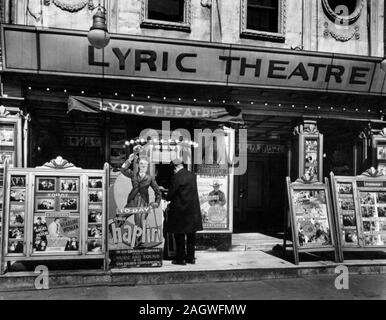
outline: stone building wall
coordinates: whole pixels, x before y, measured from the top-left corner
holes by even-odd
[[[281,41],[264,40],[260,38],[248,38],[240,36],[242,17],[243,2],[248,0],[190,0],[191,6],[191,32],[141,27],[142,4],[144,0],[104,0],[108,15],[109,32],[118,34],[161,37],[186,40],[203,41],[304,50],[323,52],[331,52],[369,56],[384,56],[384,1],[372,0],[357,0],[357,5],[360,9],[356,19],[348,25],[341,25],[326,15],[325,5],[330,0],[281,0],[284,20],[285,40]],[[42,27],[61,28],[79,30],[88,30],[92,23],[93,10],[89,10],[90,3],[98,4],[98,0],[8,0],[13,4],[15,14],[14,21],[18,24],[33,25]],[[71,3],[75,12],[71,12],[61,4]],[[208,2],[212,6],[205,6]]]

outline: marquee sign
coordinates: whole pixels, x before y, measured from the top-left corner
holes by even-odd
[[[379,95],[386,95],[386,74],[380,67],[382,59],[378,58],[299,51],[271,48],[217,44],[156,38],[112,35],[109,46],[102,50],[97,50],[90,46],[87,39],[87,33],[81,32],[20,26],[2,25],[2,42],[4,50],[3,61],[4,71],[99,77],[127,79],[222,85],[229,86],[293,89],[298,89],[328,92],[365,93]]]

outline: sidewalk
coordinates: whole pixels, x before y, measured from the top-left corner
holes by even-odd
[[[113,269],[106,272],[102,270],[79,270],[51,271],[49,275],[50,288],[82,287],[89,286],[144,285],[154,285],[219,282],[250,281],[304,277],[318,275],[331,275],[335,273],[335,268],[338,264],[331,261],[303,262],[297,266],[289,262],[262,251],[252,251],[210,252],[198,251],[197,256],[197,264],[193,265],[179,266],[171,264],[171,261],[164,261],[163,267],[155,268],[145,268]],[[9,291],[35,289],[34,284],[37,274],[30,272],[11,272],[0,277],[0,291]],[[386,260],[351,260],[344,263],[348,268],[351,274],[386,274]]]

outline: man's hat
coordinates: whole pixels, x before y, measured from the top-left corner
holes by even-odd
[[[177,158],[174,159],[169,163],[173,166],[177,166],[183,164],[183,161]]]
[[[214,180],[213,183],[212,187],[219,187],[223,184],[221,184],[216,180]]]

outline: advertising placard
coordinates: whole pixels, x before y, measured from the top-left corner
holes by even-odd
[[[111,261],[110,266],[114,268],[145,267],[158,267],[162,266],[163,249],[163,235],[162,231],[163,215],[161,208],[157,208],[153,209],[149,204],[142,202],[142,205],[133,206],[132,202],[128,203],[128,195],[132,192],[133,188],[132,179],[120,173],[119,174],[111,175],[109,192],[108,243],[109,254]],[[155,202],[155,196],[153,190],[150,185],[147,189],[149,193],[149,203]]]
[[[230,231],[229,197],[229,168],[225,165],[197,165],[197,184],[199,196],[204,232],[225,232]]]
[[[335,257],[338,261],[339,252],[335,234],[336,231],[332,213],[332,207],[330,203],[330,193],[327,179],[324,183],[320,183],[315,180],[311,181],[307,181],[300,179],[293,183],[289,182],[291,178],[287,177],[287,186],[290,214],[291,212],[291,226],[295,259],[295,263],[299,264],[299,252],[316,252],[331,251],[335,252]]]

